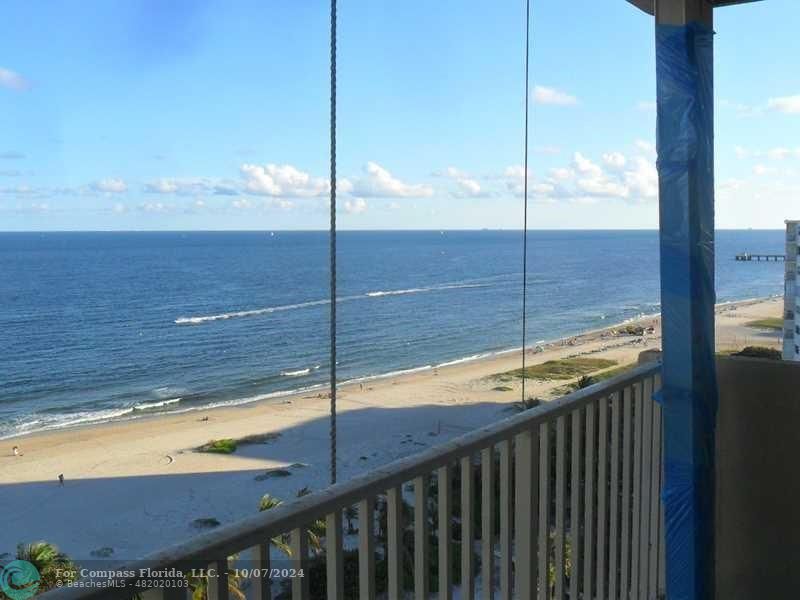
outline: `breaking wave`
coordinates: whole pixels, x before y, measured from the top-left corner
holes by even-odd
[[[215,315],[182,317],[175,319],[174,323],[178,325],[197,325],[215,321],[263,315],[284,311],[299,309],[330,304],[330,300],[325,299],[258,309],[227,312]],[[359,295],[347,296],[337,298],[337,302],[351,301],[362,299],[434,292],[458,289],[466,289],[490,287],[490,284],[482,283],[452,283],[426,287],[392,290],[380,290],[367,292]]]
[[[180,402],[183,398],[174,398],[157,401],[144,402],[137,404],[133,406],[133,410],[137,411],[152,410],[176,404]]]

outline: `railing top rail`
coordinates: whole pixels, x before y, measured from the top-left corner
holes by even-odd
[[[205,566],[213,560],[218,560],[254,546],[297,527],[302,527],[327,514],[355,504],[362,499],[375,496],[422,475],[427,475],[439,468],[560,416],[565,415],[593,401],[610,395],[657,373],[661,366],[660,361],[633,368],[627,372],[479,429],[414,455],[393,462],[361,475],[264,512],[258,513],[119,567],[119,571],[139,574],[142,569],[162,571],[180,565],[185,569],[188,565]],[[132,584],[142,577],[134,576],[117,578],[126,586],[101,588],[87,587],[66,587],[48,592],[43,596],[48,600],[63,600],[100,598],[129,597],[132,590],[139,591]]]

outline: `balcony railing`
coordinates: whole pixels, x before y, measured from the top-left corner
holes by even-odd
[[[149,594],[169,600],[186,599],[188,590],[149,579],[142,569],[167,572],[171,568],[208,568],[208,597],[212,600],[228,600],[230,556],[249,556],[263,575],[279,555],[273,540],[290,542],[292,567],[306,574],[281,583],[263,576],[252,577],[245,586],[248,597],[263,600],[288,587],[294,599],[322,597],[319,588],[311,593],[310,561],[325,561],[322,593],[329,598],[344,598],[345,584],[352,597],[426,598],[434,586],[440,598],[450,598],[457,580],[461,598],[652,599],[663,597],[664,579],[663,515],[661,501],[661,409],[651,398],[660,385],[659,364],[650,364],[493,424],[406,459],[198,537],[119,569],[131,572],[117,577],[113,588],[98,579],[98,587],[66,588],[48,593],[48,598],[126,598],[150,585]],[[321,550],[309,554],[309,529],[320,520],[326,521]],[[357,536],[344,535],[343,513],[357,507],[359,530]]]

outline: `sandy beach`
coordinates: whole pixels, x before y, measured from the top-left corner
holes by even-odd
[[[196,519],[215,519],[224,524],[257,511],[259,499],[266,493],[288,501],[303,487],[319,489],[328,479],[328,398],[315,392],[264,402],[44,432],[0,441],[0,555],[13,552],[18,543],[43,539],[53,542],[80,562],[100,552],[115,560],[131,559],[198,534]],[[413,373],[343,386],[338,399],[339,479],[345,479],[508,416],[511,405],[519,399],[518,382],[504,383],[513,389],[499,392],[493,375],[520,367],[520,352],[515,352]],[[583,355],[614,360],[619,366],[635,362],[641,351],[661,347],[660,319],[650,316],[635,323],[654,330],[643,337],[621,333],[619,326],[553,342],[528,351],[527,364]],[[782,298],[773,298],[718,306],[717,343],[721,352],[749,345],[779,347],[780,333],[746,326],[749,321],[782,314]],[[240,446],[235,453],[227,455],[200,453],[193,450],[211,439],[277,434],[268,442]],[[528,394],[547,399],[565,381],[527,382]],[[12,447],[19,446],[21,456],[14,456]],[[57,475],[64,474],[64,485],[60,487]]]

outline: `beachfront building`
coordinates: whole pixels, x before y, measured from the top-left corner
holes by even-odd
[[[785,360],[800,361],[800,299],[798,292],[800,281],[800,266],[798,262],[798,243],[800,239],[800,221],[792,220],[786,220],[786,252],[785,275],[783,355]]]

